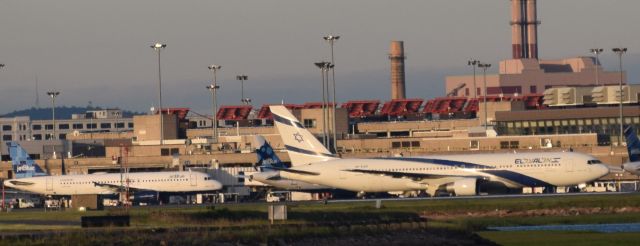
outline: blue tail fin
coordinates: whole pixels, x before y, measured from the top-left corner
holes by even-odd
[[[260,166],[261,170],[266,168],[267,169],[271,167],[282,168],[286,168],[282,161],[278,157],[275,153],[272,147],[266,141],[263,136],[256,135],[256,148],[257,146],[256,152],[258,159],[258,163]]]
[[[15,174],[15,178],[21,178],[37,176],[42,176],[47,175],[35,162],[35,161],[31,159],[26,151],[16,142],[11,141],[6,143],[7,144],[12,162],[13,170]]]
[[[629,161],[632,162],[640,161],[640,140],[639,140],[635,130],[632,126],[627,126],[624,131],[625,136],[626,140],[629,157]]]

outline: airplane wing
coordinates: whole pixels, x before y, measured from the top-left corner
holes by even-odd
[[[35,185],[33,184],[35,183],[31,182],[16,180],[10,180],[12,181],[8,181],[12,184],[16,186],[26,186]]]
[[[117,192],[124,191],[120,189],[123,188],[125,188],[118,185],[101,183],[97,182],[93,182],[94,186],[97,186],[107,188],[113,191],[113,192]],[[141,189],[129,186],[128,189],[131,191],[149,191],[149,189]]]
[[[320,174],[316,172],[314,172],[306,171],[293,169],[289,168],[271,167],[269,168],[275,170],[287,172],[304,175],[311,175],[316,176]]]
[[[486,178],[481,176],[474,177],[476,176],[471,176],[449,175],[436,174],[420,173],[409,173],[405,172],[385,171],[376,170],[360,169],[349,169],[343,171],[355,172],[369,174],[375,174],[389,176],[395,178],[402,178],[421,179],[419,180],[426,179],[431,179],[452,178],[456,177],[473,178]]]

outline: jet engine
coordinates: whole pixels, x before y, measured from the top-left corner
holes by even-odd
[[[477,179],[473,178],[463,178],[450,183],[446,184],[445,188],[447,192],[453,193],[457,196],[465,196],[476,195],[477,193]]]
[[[629,162],[624,164],[623,163],[622,168],[623,170],[635,175],[640,175],[640,162]]]

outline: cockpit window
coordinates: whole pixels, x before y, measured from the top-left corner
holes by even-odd
[[[599,164],[603,163],[601,161],[596,159],[597,160],[588,160],[587,164]]]

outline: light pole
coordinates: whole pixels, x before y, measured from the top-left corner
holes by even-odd
[[[47,95],[51,97],[52,101],[52,114],[53,128],[53,132],[52,139],[57,139],[56,132],[56,128],[55,105],[55,101],[56,97],[61,93],[58,91],[49,91],[48,90]]]
[[[488,128],[488,118],[487,105],[487,95],[486,76],[486,71],[490,66],[491,68],[491,64],[485,63],[478,63],[478,67],[483,69],[483,94],[484,98],[483,102],[484,106],[484,114],[485,122],[484,121],[485,128],[485,132]]]
[[[473,69],[473,92],[474,98],[477,102],[477,94],[476,77],[476,64],[477,66],[480,62],[480,61],[473,59],[472,59],[468,61],[468,65],[472,67]]]
[[[332,95],[333,103],[331,112],[332,126],[331,125],[332,131],[332,135],[333,139],[332,144],[332,148],[333,153],[337,153],[337,141],[336,118],[336,109],[337,105],[336,98],[336,91],[335,74],[334,65],[335,67],[334,54],[334,44],[341,36],[329,35],[322,38],[327,41],[330,45],[331,51],[331,55],[332,87],[333,93]]]
[[[158,112],[160,119],[160,145],[163,145],[164,141],[164,127],[163,116],[162,109],[163,111],[162,102],[162,90],[161,69],[161,52],[165,47],[166,49],[166,44],[157,43],[150,46],[152,48],[157,52],[158,62],[158,90],[159,108]]]
[[[216,72],[222,68],[220,67],[222,66],[213,64],[209,66],[208,65],[208,69],[212,71],[213,77],[213,83],[206,88],[210,90],[212,94],[212,104],[213,110],[212,108],[213,118],[212,126],[213,130],[213,135],[212,137],[214,141],[214,143],[218,143],[217,116],[217,91],[220,87],[217,83],[217,76]]]
[[[246,105],[248,105],[251,101],[251,99],[249,98],[245,98],[244,93],[244,80],[245,82],[248,78],[248,76],[243,74],[241,75],[237,75],[236,78],[238,80],[241,82],[241,102]]]
[[[327,136],[327,131],[326,127],[327,123],[327,105],[328,97],[327,93],[328,81],[328,70],[334,66],[329,62],[321,61],[323,62],[318,62],[314,64],[319,68],[320,68],[322,77],[322,100],[323,120],[322,135],[323,145],[327,146],[328,141]]]
[[[623,137],[623,123],[624,125],[623,118],[623,98],[624,96],[622,84],[623,82],[623,74],[622,59],[622,55],[627,52],[627,48],[613,48],[612,51],[616,53],[618,55],[619,59],[619,71],[620,75],[619,86],[619,94],[620,98],[619,105],[619,111],[620,129],[618,140],[618,146],[621,146],[621,142]]]
[[[603,52],[604,50],[600,48],[593,48],[589,51],[594,54],[595,54],[596,59],[595,62],[595,75],[596,85],[599,85],[599,73],[598,69],[599,61],[599,54]]]

